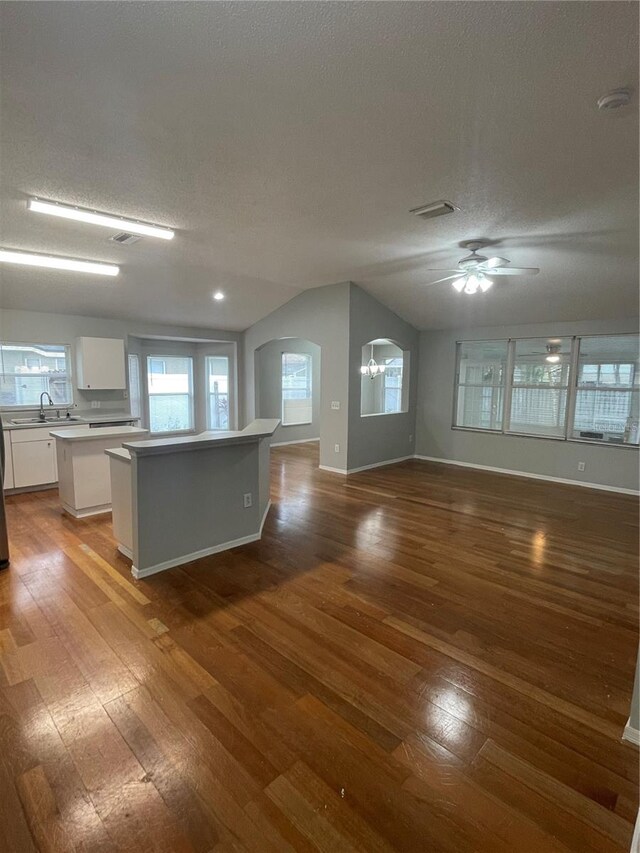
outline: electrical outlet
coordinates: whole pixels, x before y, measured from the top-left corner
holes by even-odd
[[[340,410],[340,402],[338,401],[332,401],[331,404],[331,409],[334,410]]]
[[[340,451],[340,445],[335,443],[334,448],[335,453],[339,453]]]
[[[584,472],[585,470],[585,462],[582,461],[578,463],[578,471],[580,472]]]
[[[250,493],[245,493],[243,496],[243,502],[244,508],[250,508],[252,505],[252,494]]]
[[[129,395],[127,390],[125,389],[123,392],[123,399],[128,399]]]
[[[91,408],[95,408],[94,409],[100,408],[100,401],[98,400],[92,400],[91,403]]]

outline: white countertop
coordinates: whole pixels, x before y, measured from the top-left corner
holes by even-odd
[[[273,434],[280,423],[280,419],[256,419],[242,431],[206,431],[194,436],[184,436],[172,438],[153,439],[131,442],[123,442],[123,446],[136,456],[177,452],[195,450],[216,446],[250,442],[269,437]]]
[[[118,448],[109,448],[104,451],[107,456],[120,460],[127,463],[131,463],[131,456],[128,450],[123,447]]]
[[[32,411],[3,412],[1,416],[3,429],[7,431],[37,428],[64,428],[95,423],[126,421],[140,421],[139,417],[134,416],[127,412],[102,410],[100,414],[86,411],[76,412],[74,411],[70,419],[55,423],[38,421],[26,424],[12,424],[12,419],[19,419],[23,417],[38,417]],[[44,413],[48,416],[52,413],[47,408]],[[60,411],[64,411],[64,407],[61,407]],[[57,408],[53,407],[54,413]]]
[[[147,434],[148,430],[144,430],[137,427],[126,426],[118,427],[103,427],[93,428],[86,426],[68,427],[50,431],[49,435],[59,440],[68,441],[81,441],[102,439],[109,438],[118,438],[121,442],[123,438],[137,436]]]

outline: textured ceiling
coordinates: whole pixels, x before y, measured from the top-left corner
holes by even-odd
[[[2,242],[5,246],[118,262],[123,270],[116,280],[4,266],[0,271],[0,299],[3,306],[243,329],[306,288],[352,279],[420,328],[637,315],[638,277],[638,215],[637,4],[612,2],[168,3],[0,3],[1,172]],[[447,282],[427,289],[428,267],[447,267],[464,255],[457,243],[480,236],[496,240],[495,250],[518,266],[540,266],[537,278],[500,280],[487,294],[472,299],[455,293]],[[128,248],[107,242],[108,230],[27,213],[24,199],[31,194],[150,220],[178,229],[172,243],[146,239]],[[635,87],[634,104],[621,113],[601,114],[595,108],[596,97],[621,84]],[[462,207],[459,213],[427,222],[408,215],[409,208],[443,197]],[[228,296],[222,304],[212,302],[211,293],[221,287]]]

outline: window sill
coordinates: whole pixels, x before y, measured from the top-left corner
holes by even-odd
[[[389,416],[407,414],[409,410],[404,410],[406,411],[389,412],[362,414],[359,416],[362,418],[381,417],[385,416]]]
[[[302,421],[304,422],[286,423],[281,422],[280,426],[284,428],[301,426],[306,425],[312,426],[312,421]]]
[[[542,435],[476,428],[470,427],[452,426],[451,429],[455,431],[470,432],[478,434],[538,439],[576,443],[601,447],[608,447],[637,450],[640,449],[638,445],[574,438],[570,437]]]

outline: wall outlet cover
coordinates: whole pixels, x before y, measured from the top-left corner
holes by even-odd
[[[94,409],[100,408],[100,401],[98,400],[92,400],[91,403],[91,408],[96,408]]]
[[[331,404],[331,409],[334,410],[340,410],[340,402],[338,401],[332,401]]]
[[[245,493],[243,496],[243,502],[244,508],[250,508],[252,505],[252,494],[250,493]]]
[[[339,453],[340,451],[340,445],[335,443],[334,448],[335,453]]]
[[[582,461],[578,463],[578,471],[583,472],[585,471],[585,466],[586,468],[585,462]]]

